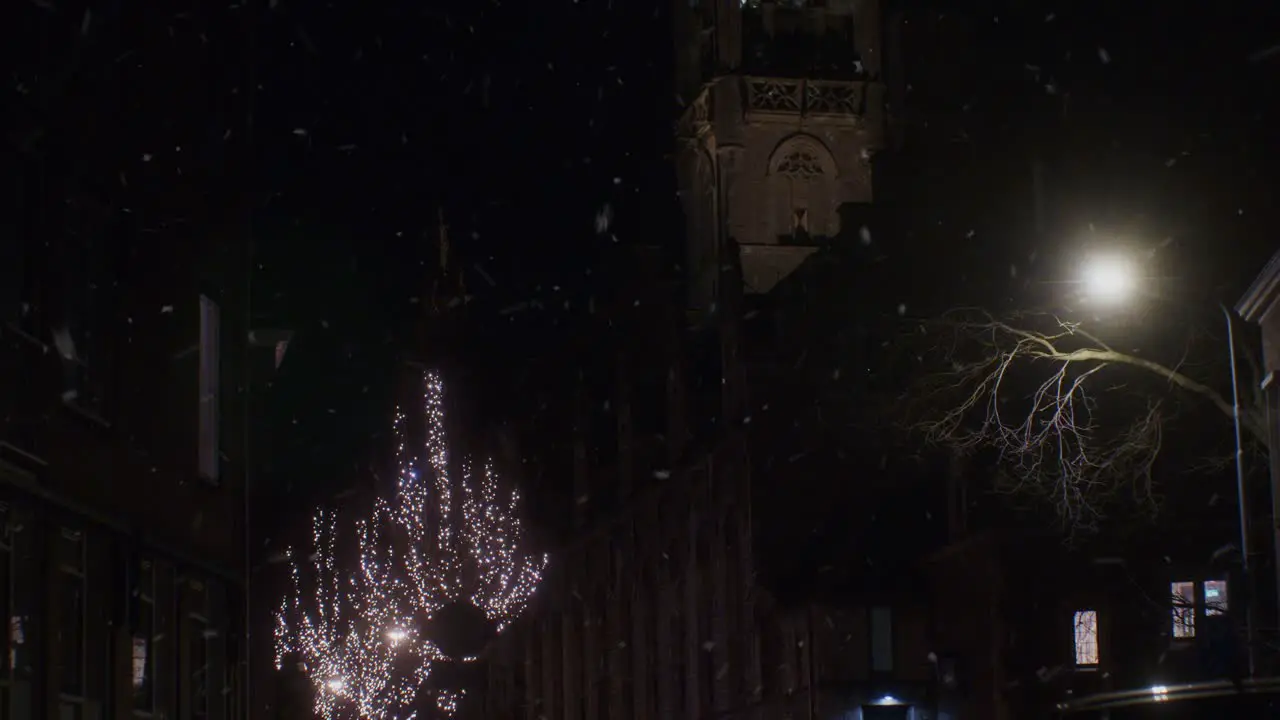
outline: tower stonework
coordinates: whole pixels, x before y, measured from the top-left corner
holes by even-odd
[[[677,182],[686,217],[688,310],[695,322],[713,310],[720,299],[719,270],[728,251],[740,253],[744,290],[749,294],[767,293],[827,240],[859,231],[841,224],[853,207],[873,201],[871,158],[884,142],[884,87],[881,82],[881,36],[878,0],[673,0],[676,43],[676,85],[683,110],[677,129]]]

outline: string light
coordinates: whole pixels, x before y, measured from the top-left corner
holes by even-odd
[[[436,664],[450,660],[423,632],[433,615],[451,603],[470,601],[500,630],[521,613],[541,580],[548,557],[531,555],[523,549],[525,534],[519,518],[520,496],[513,490],[504,491],[491,462],[474,474],[470,462],[462,462],[456,487],[450,468],[450,454],[445,430],[444,385],[436,373],[424,373],[422,388],[423,438],[409,438],[406,412],[398,407],[393,422],[397,462],[397,488],[392,498],[376,498],[371,513],[353,523],[357,561],[355,570],[338,558],[344,546],[336,513],[320,509],[313,518],[313,554],[302,563],[289,551],[293,591],[283,599],[275,619],[276,665],[280,670],[287,655],[296,654],[315,691],[315,711],[326,720],[369,718],[375,720],[413,720],[422,690]],[[436,709],[448,717],[456,713],[464,690],[441,690],[434,691]]]
[[[461,699],[466,693],[464,689],[457,692],[444,691],[437,696],[437,708],[443,713],[448,716],[452,716],[457,710]]]

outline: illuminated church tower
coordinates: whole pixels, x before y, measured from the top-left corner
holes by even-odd
[[[767,293],[829,238],[856,236],[858,229],[841,224],[858,205],[872,202],[871,156],[882,146],[884,135],[884,88],[881,82],[881,24],[878,0],[674,0],[677,93],[684,107],[678,128],[677,173],[687,226],[686,274],[690,320],[697,325],[723,300],[720,278],[733,250],[739,254],[745,293]]]

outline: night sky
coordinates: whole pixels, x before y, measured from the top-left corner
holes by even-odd
[[[483,422],[512,425],[524,439],[523,451],[561,468],[568,446],[538,446],[532,427],[547,422],[527,383],[554,388],[562,379],[531,369],[572,365],[572,325],[602,290],[589,272],[609,243],[678,244],[682,228],[669,159],[671,121],[678,109],[670,85],[669,14],[650,2],[585,0],[535,4],[512,2],[459,5],[277,4],[267,12],[258,41],[255,140],[259,160],[257,241],[262,262],[260,313],[298,332],[277,388],[276,480],[300,506],[357,482],[386,426],[391,404],[386,368],[415,342],[412,329],[423,308],[438,211],[443,207],[456,252],[466,258],[467,328],[441,355],[467,370],[466,392]],[[935,537],[941,512],[919,512],[920,496],[908,483],[876,512],[862,508],[859,483],[833,483],[821,478],[919,472],[910,462],[884,462],[902,454],[900,441],[867,429],[871,393],[899,380],[888,368],[902,323],[955,306],[981,304],[1000,309],[1048,307],[1090,243],[1123,242],[1146,258],[1162,289],[1208,311],[1177,311],[1172,327],[1146,316],[1125,330],[1150,353],[1181,351],[1186,319],[1195,320],[1210,360],[1218,347],[1213,302],[1233,300],[1272,247],[1274,139],[1268,137],[1278,70],[1266,19],[1224,9],[1207,17],[1173,6],[1139,13],[1104,3],[990,5],[935,3],[901,9],[900,63],[886,69],[898,142],[878,158],[877,198],[856,243],[849,236],[812,261],[796,291],[760,303],[751,319],[796,326],[786,361],[797,370],[795,409],[757,420],[775,442],[759,476],[810,474],[836,510],[802,514],[778,542],[790,548],[802,536],[816,568],[861,540],[828,541],[855,515],[867,533],[884,524],[919,528],[919,543]],[[615,215],[608,237],[596,234],[593,219],[607,202]],[[1032,178],[1037,158],[1042,179],[1038,192]]]
[[[71,135],[96,126],[80,143],[64,141],[58,158],[122,193],[162,187],[180,175],[222,197],[249,198],[257,264],[254,312],[259,325],[290,328],[297,334],[272,391],[271,467],[264,476],[299,511],[357,482],[390,418],[390,367],[413,343],[431,268],[436,217],[443,209],[471,296],[465,330],[441,356],[467,369],[465,388],[480,418],[521,428],[537,422],[527,367],[570,362],[565,328],[601,289],[588,271],[611,243],[679,244],[683,232],[669,158],[676,105],[671,80],[670,16],[664,3],[631,0],[304,2],[209,3],[86,10],[85,2],[18,0],[9,6],[32,31],[4,51],[14,70],[4,88],[9,144],[18,148],[34,133]],[[1280,67],[1280,9],[1258,2],[1144,4],[1093,2],[901,3],[882,15],[900,19],[900,62],[886,69],[896,140],[877,160],[877,200],[865,227],[815,258],[805,312],[818,318],[793,347],[807,393],[851,416],[865,409],[859,383],[886,382],[884,366],[902,322],[955,306],[1042,307],[1088,245],[1117,237],[1146,256],[1166,293],[1209,311],[1187,311],[1178,327],[1213,323],[1212,302],[1233,302],[1276,244],[1276,105]],[[769,467],[821,445],[846,447],[847,436],[781,420]],[[248,148],[248,172],[218,172],[222,148]],[[607,203],[615,216],[609,234],[596,233],[594,217]],[[1141,339],[1159,350],[1187,343],[1149,331]],[[776,301],[755,308],[761,318],[791,317]],[[109,87],[97,85],[113,64],[131,68]],[[240,115],[252,111],[249,133],[231,132]],[[526,453],[565,454],[567,447],[524,447]],[[1034,157],[1041,167],[1041,190],[1033,182]],[[883,450],[863,452],[875,465]]]

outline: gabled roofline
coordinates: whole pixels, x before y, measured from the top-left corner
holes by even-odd
[[[1252,323],[1258,323],[1264,314],[1280,299],[1280,252],[1276,252],[1236,305],[1236,312],[1245,320]]]

